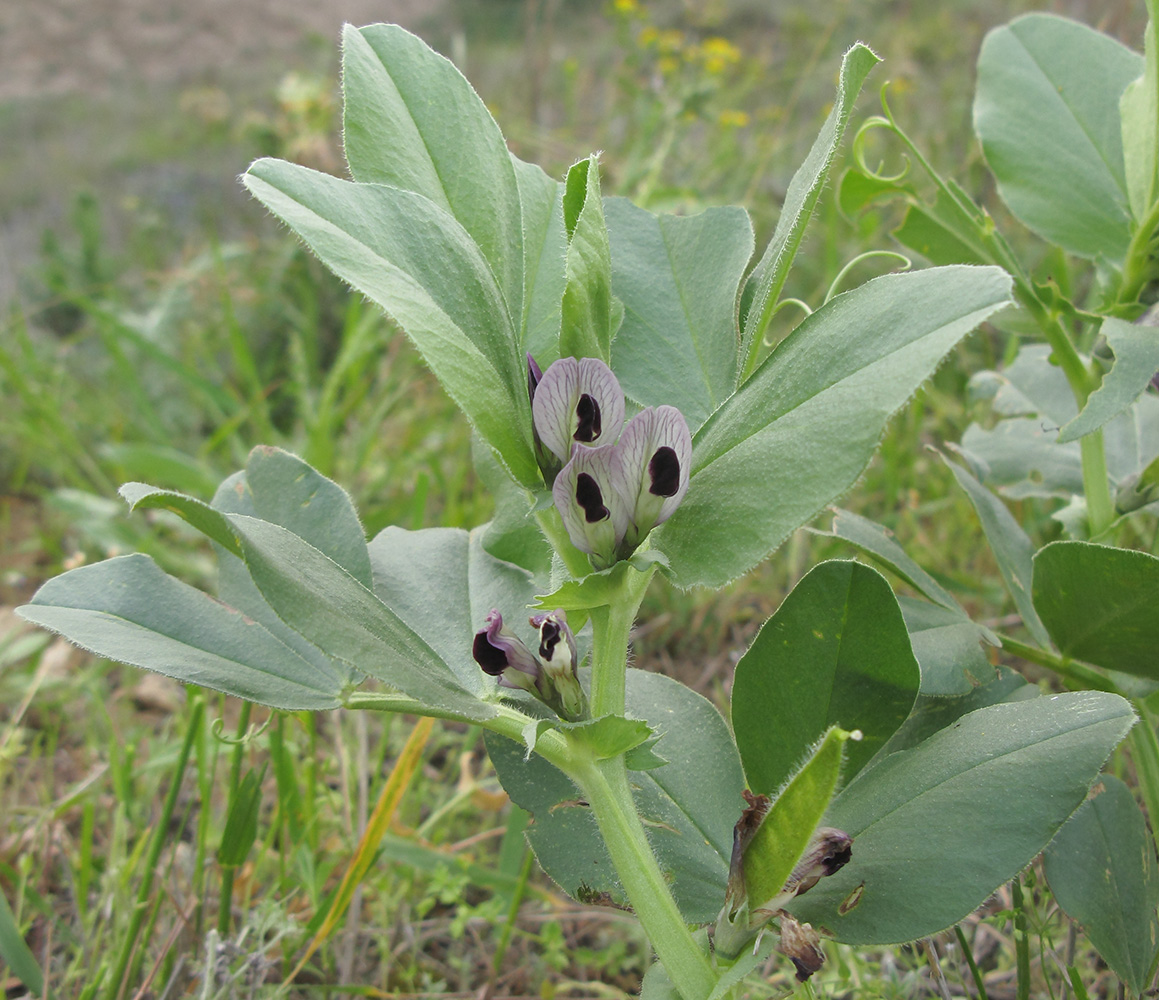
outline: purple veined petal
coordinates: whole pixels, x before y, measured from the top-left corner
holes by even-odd
[[[531,651],[517,636],[504,627],[501,613],[493,608],[486,617],[484,627],[476,632],[472,651],[473,657],[482,669],[490,675],[498,677],[500,685],[511,688],[522,689],[538,693],[542,681],[540,665]]]
[[[565,358],[555,361],[543,374],[536,388],[532,404],[534,426],[541,442],[562,462],[569,461],[574,443],[594,447],[616,441],[623,424],[625,409],[624,396],[615,375],[603,362],[593,358]]]
[[[629,512],[622,498],[613,486],[618,460],[618,445],[607,445],[597,448],[588,448],[575,445],[569,461],[557,476],[552,490],[553,498],[572,543],[579,549],[589,554],[596,570],[610,566],[616,560],[616,551],[629,524]]]
[[[653,528],[668,518],[679,505],[688,488],[692,450],[691,435],[683,415],[674,406],[662,406],[655,408],[646,408],[634,416],[625,428],[618,444],[619,456],[615,485],[629,512],[629,523],[624,540],[626,552],[633,551]]]

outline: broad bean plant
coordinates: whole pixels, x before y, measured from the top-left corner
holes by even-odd
[[[850,214],[886,202],[902,203],[905,212],[894,236],[905,247],[934,263],[998,264],[1011,276],[1017,308],[992,319],[1008,336],[1007,363],[1001,371],[976,373],[970,391],[990,406],[985,422],[970,425],[947,459],[956,482],[969,497],[1022,627],[1011,634],[987,634],[879,525],[847,512],[837,513],[831,532],[866,553],[922,596],[900,599],[911,633],[932,636],[959,629],[1052,671],[1070,688],[1112,691],[1132,699],[1143,722],[1131,732],[1131,767],[1103,776],[1094,793],[1044,852],[1044,869],[1056,901],[1085,931],[1108,965],[1135,995],[1148,989],[1159,962],[1159,892],[1154,843],[1127,776],[1147,807],[1153,835],[1159,812],[1159,557],[1159,377],[1159,50],[1156,39],[1159,5],[1149,0],[1143,55],[1084,25],[1047,14],[1029,14],[989,33],[979,54],[973,125],[999,196],[1012,217],[1040,238],[1033,267],[1016,254],[988,213],[931,165],[899,125],[882,95],[884,115],[866,121],[855,140],[855,165],[842,177],[840,200]],[[910,161],[904,173],[888,176],[868,162],[869,137],[882,130],[901,144]],[[1058,540],[1038,545],[1007,504],[1021,511],[1029,500],[1050,510]],[[978,665],[973,679],[991,674],[972,638],[960,652]]]
[[[269,158],[252,164],[244,185],[352,287],[382,307],[404,330],[478,435],[480,476],[495,492],[494,520],[473,530],[387,528],[368,542],[347,493],[289,453],[261,446],[209,501],[132,482],[120,491],[132,508],[171,510],[212,540],[221,564],[216,597],[197,591],[137,553],[78,568],[46,583],[20,613],[95,653],[278,709],[403,712],[477,724],[509,797],[535,816],[526,836],[545,872],[574,898],[632,908],[659,957],[643,982],[644,997],[698,1000],[728,996],[778,947],[803,981],[822,965],[822,938],[858,945],[903,943],[952,927],[1080,820],[1103,765],[1137,719],[1130,701],[1107,687],[1049,695],[990,665],[979,644],[1004,641],[970,619],[953,598],[896,553],[884,562],[928,600],[900,603],[883,575],[859,561],[826,561],[804,576],[737,663],[730,716],[670,677],[628,668],[630,634],[649,583],[661,573],[680,588],[727,586],[856,483],[890,420],[965,335],[1018,302],[1026,312],[1042,295],[1008,258],[991,255],[879,278],[827,299],[773,349],[766,331],[875,54],[859,43],[845,53],[831,112],[788,188],[774,236],[758,256],[746,211],[717,207],[689,217],[655,214],[601,193],[598,157],[579,160],[560,181],[510,154],[494,119],[456,67],[398,26],[348,27],[343,40],[344,132],[349,181]],[[1155,580],[1154,557],[1070,541],[1044,550],[1022,578],[1044,646],[1124,672],[1153,659],[1155,620],[1113,592]],[[1073,230],[1105,267],[1143,268],[1111,306],[1118,325],[1151,275],[1127,214],[1106,223],[1094,205],[1088,225]],[[1131,111],[1154,128],[1154,45]],[[1155,227],[1153,154],[1134,206]],[[1124,616],[1087,629],[1092,589]],[[1143,72],[1137,55],[1114,50],[1123,87]],[[1106,553],[1131,562],[1133,576],[1086,567]],[[1093,535],[1108,529],[1111,513],[1087,495]],[[1096,371],[1073,351],[1074,377],[1089,390]],[[993,122],[1010,89],[990,95],[979,123]],[[880,558],[883,535],[866,526],[866,549]],[[866,176],[868,182],[908,197],[904,183]]]

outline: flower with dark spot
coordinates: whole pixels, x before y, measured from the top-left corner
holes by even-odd
[[[572,722],[588,717],[587,700],[577,676],[578,654],[575,639],[562,608],[551,612],[537,614],[530,617],[529,623],[539,631],[540,639],[538,654],[543,670],[558,696],[561,707],[560,715]]]
[[[541,698],[546,694],[547,688],[540,664],[529,648],[516,636],[504,627],[501,613],[496,609],[492,609],[487,616],[485,626],[476,633],[472,651],[474,659],[487,674],[498,677],[500,685],[507,688],[527,690]]]
[[[602,361],[592,358],[575,359],[570,357],[557,360],[543,374],[535,387],[532,403],[533,422],[536,434],[544,446],[561,462],[569,462],[574,444],[596,447],[616,440],[623,424],[625,405],[623,393],[613,373]]]
[[[689,484],[692,445],[690,432],[682,413],[671,405],[643,409],[628,422],[617,445],[619,454],[615,484],[629,509],[629,522],[623,541],[623,548],[629,555],[655,526],[668,519],[683,499]]]
[[[618,450],[614,444],[590,449],[576,444],[571,458],[556,478],[553,487],[553,498],[572,543],[580,550],[588,554],[595,569],[607,568],[617,560],[617,552],[629,526],[629,509],[615,487]]]

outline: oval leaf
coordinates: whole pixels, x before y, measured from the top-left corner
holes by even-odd
[[[480,248],[452,215],[422,195],[379,184],[356,184],[277,160],[257,160],[242,179],[252,194],[291,227],[337,275],[380,305],[404,329],[451,396],[524,486],[542,482],[532,453],[532,434],[525,359],[521,357],[511,315]]]
[[[343,143],[351,174],[358,181],[386,184],[420,194],[453,215],[480,248],[498,282],[513,318],[522,315],[523,247],[520,199],[512,163],[501,131],[477,93],[452,62],[432,50],[425,42],[397,25],[377,24],[361,28],[344,26],[342,76],[344,102]]]
[[[938,933],[964,917],[1035,857],[1082,802],[1107,757],[1133,724],[1135,716],[1126,700],[1103,692],[1077,692],[984,708],[965,716],[911,750],[894,752],[863,772],[837,796],[824,821],[854,837],[851,863],[787,906],[795,915],[848,944],[893,944]]]
[[[320,662],[308,661],[258,623],[225,604],[165,574],[148,556],[133,554],[78,568],[48,581],[18,613],[27,620],[61,634],[79,646],[101,656],[156,671],[186,683],[197,684],[263,704],[293,710],[336,708],[349,677]]]
[[[899,606],[886,580],[877,571],[856,562],[832,561],[813,568],[797,585],[765,625],[736,667],[732,696],[732,723],[749,786],[755,792],[773,795],[794,772],[803,756],[832,725],[862,730],[863,740],[849,744],[847,774],[854,775],[875,755],[908,716],[922,681]]]
[[[974,113],[975,129],[1003,200],[1018,219],[1041,236],[1080,256],[1122,262],[1130,237],[1130,215],[1120,130],[1119,101],[1127,85],[1143,72],[1143,59],[1111,38],[1077,22],[1045,14],[1030,14],[987,34],[980,51]]]
[[[613,345],[613,367],[626,395],[644,406],[674,405],[682,412],[693,433],[735,389],[737,361],[736,300],[738,288],[753,249],[753,230],[747,212],[740,208],[712,208],[693,216],[654,215],[623,198],[609,198],[604,205],[611,242],[613,290],[624,306],[624,321]]]
[[[1062,654],[1114,670],[1159,681],[1159,558],[1146,553],[1075,541],[1050,543],[1035,555],[1033,567],[1033,593],[1035,608]]]
[[[1142,813],[1130,790],[1116,777],[1104,773],[1089,798],[1059,832],[1044,853],[1044,870],[1057,902],[1070,917],[1078,922],[1109,967],[1138,996],[1149,985],[1148,975],[1159,948],[1159,922],[1156,918],[1159,890],[1154,844]]]
[[[720,586],[756,565],[793,531],[853,485],[872,456],[890,415],[906,402],[958,340],[1010,300],[1010,278],[998,268],[957,266],[881,277],[833,299],[801,323],[762,365],[756,374],[714,413],[695,436],[691,484],[679,510],[651,536],[654,545],[668,556],[675,581],[681,586]]]

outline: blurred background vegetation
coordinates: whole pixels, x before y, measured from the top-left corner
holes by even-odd
[[[244,196],[235,178],[259,154],[342,173],[337,40],[341,20],[399,20],[457,63],[488,104],[516,153],[558,177],[588,151],[602,150],[603,188],[659,211],[694,212],[708,205],[742,203],[753,213],[760,247],[771,233],[786,186],[828,110],[842,51],[859,38],[881,55],[852,124],[879,110],[876,92],[888,79],[893,112],[931,161],[998,214],[970,127],[974,59],[985,31],[1033,8],[1079,18],[1139,48],[1146,11],[1136,0],[955,0],[938,4],[884,0],[456,0],[319,5],[93,4],[14,4],[0,18],[0,492],[0,705],[0,884],[61,996],[83,994],[116,943],[141,874],[143,845],[188,723],[184,693],[160,680],[85,657],[17,627],[8,609],[60,568],[139,548],[191,582],[212,586],[212,558],[175,520],[124,513],[115,488],[132,478],[205,496],[260,442],[288,447],[351,490],[370,535],[388,524],[474,526],[490,517],[491,503],[472,466],[470,432],[398,330],[338,282]],[[490,976],[500,994],[619,996],[634,989],[647,960],[641,936],[621,914],[567,903],[549,884],[526,880],[520,825],[480,754],[478,732],[438,731],[353,918],[313,962],[314,981],[436,993],[475,989]],[[365,825],[366,812],[409,726],[338,715],[321,719],[289,717],[244,744],[245,760],[257,767],[277,737],[256,855],[239,874],[238,926],[211,942],[212,889],[190,865],[220,838],[225,810],[213,780],[234,750],[209,736],[197,744],[197,781],[173,830],[166,879],[199,887],[195,918],[173,898],[157,908],[135,968],[154,974],[144,995],[245,996],[291,964]],[[847,504],[890,526],[917,557],[929,552],[959,591],[998,618],[1004,613],[1000,581],[978,547],[973,515],[924,446],[957,440],[970,415],[966,379],[1004,356],[1005,342],[984,332],[971,338],[895,422],[878,458]],[[720,701],[745,640],[811,562],[840,550],[802,531],[766,565],[720,596],[655,590],[635,639],[638,665],[668,671]],[[786,292],[816,305],[845,263],[866,249],[891,247],[887,215],[845,219],[826,192]],[[918,951],[855,956],[834,949],[833,984],[865,996],[922,996],[933,975]],[[991,941],[993,997],[1012,963],[1000,905],[974,932]],[[1041,932],[1067,934],[1044,899]],[[1024,524],[1054,530],[1028,500]],[[238,707],[211,702],[211,713],[236,724]],[[276,773],[278,760],[304,760],[302,773]]]

